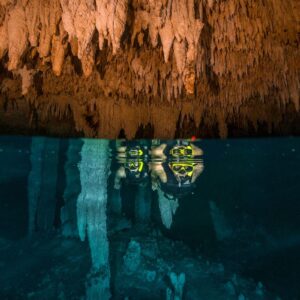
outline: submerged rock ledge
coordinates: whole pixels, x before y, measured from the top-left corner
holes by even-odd
[[[195,0],[72,0],[0,0],[0,133],[43,133],[59,135],[83,135],[91,137],[116,137],[124,134],[127,138],[140,137],[181,137],[193,134],[204,136],[250,136],[254,134],[299,134],[300,53],[299,47],[300,21],[300,3],[296,0]]]

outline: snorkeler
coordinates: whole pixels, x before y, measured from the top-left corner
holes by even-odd
[[[116,173],[114,184],[114,189],[120,189],[121,184],[121,180],[124,179],[129,183],[138,185],[141,184],[143,185],[148,177],[148,170],[149,172],[148,163],[148,151],[149,153],[148,146],[144,143],[131,141],[133,142],[128,142],[124,145],[117,145],[117,153],[118,151],[117,158],[120,166]]]
[[[194,188],[196,180],[203,171],[203,162],[199,157],[204,153],[201,149],[188,141],[179,140],[177,141],[164,143],[152,148],[151,153],[152,157],[152,161],[150,165],[152,184],[152,189],[156,190],[159,188],[167,195],[171,198],[178,198],[192,192]]]
[[[203,162],[199,157],[203,154],[202,150],[190,142],[188,141],[179,140],[177,141],[170,141],[166,143],[160,143],[154,140],[151,152],[151,161],[150,165],[151,175],[152,189],[157,191],[158,195],[158,204],[162,223],[166,229],[170,229],[173,223],[174,217],[179,206],[179,199],[182,197],[193,193],[195,186],[195,182],[203,170]]]
[[[151,189],[149,177],[149,147],[146,141],[117,141],[117,159],[119,166],[116,172],[114,180],[114,189],[112,195],[112,207],[114,207],[114,212],[118,213],[122,213],[127,217],[134,222],[143,223],[148,223],[151,215]],[[120,192],[121,184],[124,184],[125,192],[128,188],[130,192],[130,196],[124,203]]]

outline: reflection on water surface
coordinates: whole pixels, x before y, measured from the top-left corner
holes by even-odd
[[[207,141],[173,140],[111,141],[105,140],[2,137],[0,141],[0,202],[1,206],[0,237],[0,299],[207,299],[296,299],[300,296],[299,281],[300,241],[299,192],[300,139],[291,138],[286,139]]]

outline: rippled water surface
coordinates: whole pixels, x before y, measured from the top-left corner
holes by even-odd
[[[0,137],[0,299],[199,299],[300,299],[300,138],[236,140],[185,140],[163,141],[159,140],[121,141],[78,139],[55,139],[39,137]]]

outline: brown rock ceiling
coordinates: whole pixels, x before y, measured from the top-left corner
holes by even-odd
[[[182,137],[194,134],[201,136],[249,136],[257,134],[300,134],[299,100],[300,84],[300,1],[293,0],[131,0],[0,0],[0,132],[39,133],[62,135],[82,135],[96,137],[118,137],[122,130],[128,138],[139,137]]]

